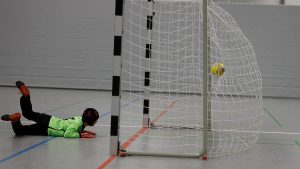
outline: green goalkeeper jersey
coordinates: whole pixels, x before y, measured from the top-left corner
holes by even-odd
[[[48,131],[48,135],[51,136],[59,137],[72,138],[79,138],[81,133],[83,129],[83,126],[82,117],[75,117],[67,119],[62,119],[52,116],[49,122]]]

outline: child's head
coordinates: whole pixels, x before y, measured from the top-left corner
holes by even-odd
[[[85,110],[82,116],[82,121],[86,123],[90,126],[94,126],[98,119],[99,119],[99,115],[97,111],[98,110],[96,110],[93,108],[89,108],[85,109]]]

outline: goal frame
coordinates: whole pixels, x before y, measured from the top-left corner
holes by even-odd
[[[122,58],[123,18],[123,9],[125,0],[115,0],[115,11],[114,36],[113,59],[112,93],[111,110],[110,144],[110,155],[115,156],[119,155],[120,153],[128,155],[158,156],[174,157],[197,158],[203,157],[207,157],[208,147],[208,133],[211,127],[210,119],[211,117],[210,98],[209,94],[210,90],[210,83],[211,79],[209,62],[210,64],[210,49],[209,42],[210,40],[208,32],[209,30],[208,25],[208,0],[203,0],[202,8],[203,18],[203,141],[202,150],[197,154],[178,154],[143,152],[139,152],[125,151],[120,149],[120,113],[121,89],[121,80]],[[150,92],[149,88],[150,84],[150,73],[152,72],[145,71],[144,84],[145,89],[144,91],[143,114],[143,128],[149,128],[150,119],[149,116],[150,109],[149,105],[149,98]],[[149,10],[147,12],[147,24],[145,28],[148,34],[147,37],[148,37],[145,50],[146,49],[145,53],[146,61],[150,61],[145,65],[148,65],[150,71],[151,48],[151,35],[153,19],[154,15],[153,11]],[[148,9],[152,9],[154,4],[153,4],[155,0],[144,0],[148,2]]]

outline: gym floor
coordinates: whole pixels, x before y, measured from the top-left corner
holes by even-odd
[[[180,169],[184,168],[189,169],[263,169],[297,169],[300,165],[300,99],[274,98],[264,98],[264,124],[262,133],[256,145],[248,151],[233,155],[219,158],[214,158],[204,161],[198,159],[139,156],[119,157],[113,158],[109,156],[109,148],[111,96],[111,91],[72,90],[31,88],[31,98],[34,110],[63,118],[81,115],[82,111],[87,107],[95,107],[100,113],[100,119],[95,127],[86,129],[97,132],[97,138],[93,139],[70,139],[41,136],[24,136],[18,137],[14,135],[9,122],[0,122],[0,169],[20,168],[41,169],[64,169],[68,168],[77,169],[95,169],[99,168],[116,169]],[[15,87],[0,87],[0,114],[9,113],[20,111],[19,102],[20,95]],[[23,124],[31,123],[22,117]]]

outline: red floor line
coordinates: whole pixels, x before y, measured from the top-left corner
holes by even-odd
[[[149,129],[145,127],[144,127],[142,128],[136,133],[132,136],[126,141],[121,145],[121,149],[125,149],[133,142],[141,135]]]
[[[121,145],[121,148],[124,149],[126,148],[131,144],[141,135],[149,129],[149,128],[144,127],[139,130],[132,136]],[[168,106],[164,111],[163,111],[151,122],[152,124],[157,121],[163,116],[175,105],[176,101],[174,101],[169,105]],[[116,159],[116,156],[111,156],[103,162],[98,168],[99,169],[103,169],[107,166],[114,160]]]
[[[163,116],[175,105],[176,101],[174,101],[163,111],[152,121],[149,123],[153,124],[157,121]]]
[[[107,165],[111,164],[109,163],[111,162],[117,157],[115,156],[111,156],[103,162],[98,168],[99,169],[104,169]]]

